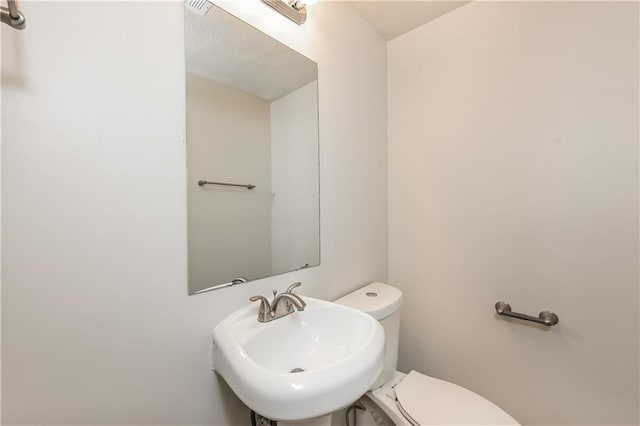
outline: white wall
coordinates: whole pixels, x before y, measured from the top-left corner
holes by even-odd
[[[315,265],[320,261],[319,232],[319,212],[318,129],[318,83],[314,81],[275,101],[270,104],[271,120],[271,171],[273,198],[271,245],[273,271],[285,271],[299,268],[307,264]]]
[[[308,23],[299,28],[257,0],[224,3],[225,7],[319,62],[323,260],[319,267],[197,296],[187,296],[184,65],[182,2],[146,3],[54,2],[21,2],[29,25],[22,33],[2,25],[2,370],[3,422],[7,424],[248,424],[248,413],[221,380],[209,371],[210,334],[216,324],[255,294],[284,289],[295,280],[304,281],[304,293],[330,299],[341,295],[368,281],[386,279],[386,45],[346,4],[318,4],[311,10]]]
[[[461,384],[490,398],[524,424],[638,424],[638,46],[638,3],[597,2],[473,2],[389,43],[389,280],[406,293],[399,364],[403,370],[413,369]],[[496,317],[493,305],[497,300],[507,300],[514,310],[534,315],[547,308],[560,316],[560,325],[546,329]]]
[[[187,74],[186,97],[187,153],[188,223],[189,287],[192,292],[230,281],[241,276],[254,279],[271,275],[271,224],[272,200],[271,177],[271,148],[270,102],[232,88],[191,74]],[[222,182],[252,184],[257,187],[251,189],[211,185],[199,186],[197,182],[201,179]]]

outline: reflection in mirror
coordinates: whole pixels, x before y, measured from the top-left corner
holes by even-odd
[[[318,265],[320,261],[317,64],[217,7],[199,10],[185,7],[187,146],[188,174],[188,237],[189,293],[193,294],[237,283]]]

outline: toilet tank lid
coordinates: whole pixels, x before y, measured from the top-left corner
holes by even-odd
[[[373,282],[346,295],[334,301],[336,303],[366,312],[372,316],[378,321],[396,312],[402,306],[402,292],[398,289],[387,284],[379,282]]]

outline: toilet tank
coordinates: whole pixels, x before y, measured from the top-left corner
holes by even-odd
[[[400,308],[402,304],[402,292],[398,289],[389,285],[379,282],[373,282],[346,295],[333,302],[356,309],[369,314],[381,323],[385,333],[385,362],[383,370],[380,376],[370,389],[375,389],[381,386],[391,378],[397,369],[400,319]]]

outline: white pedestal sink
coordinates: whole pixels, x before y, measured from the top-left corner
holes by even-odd
[[[382,371],[384,359],[384,332],[379,323],[367,314],[344,306],[304,296],[307,305],[304,311],[297,311],[284,317],[265,323],[258,322],[258,302],[240,309],[229,316],[214,329],[213,363],[215,371],[222,376],[239,398],[250,408],[267,418],[284,421],[299,421],[327,415],[352,403],[367,391]]]

